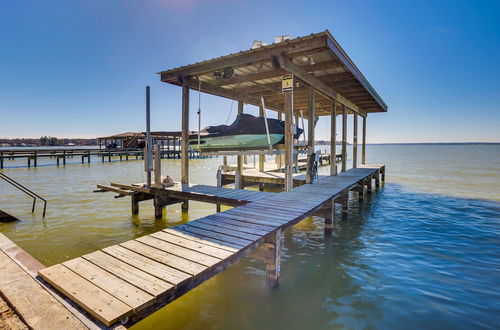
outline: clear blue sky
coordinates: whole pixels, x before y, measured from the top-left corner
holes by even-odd
[[[37,137],[44,135],[63,137],[93,137],[127,131],[144,130],[144,85],[152,85],[152,128],[156,130],[179,130],[181,88],[162,83],[155,72],[250,48],[253,39],[271,42],[276,35],[289,34],[296,37],[329,29],[389,106],[389,113],[368,116],[368,142],[479,141],[500,142],[500,1],[401,1],[344,1],[142,0],[101,0],[69,1],[1,0],[0,8],[0,137]],[[202,97],[203,125],[226,123],[231,102],[206,95]],[[319,138],[327,138],[328,122],[323,118],[319,123]],[[196,129],[196,99],[193,94],[191,128]]]

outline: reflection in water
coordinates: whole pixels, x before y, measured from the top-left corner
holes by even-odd
[[[249,258],[244,259],[138,324],[134,328],[248,329],[407,328],[409,324],[416,328],[493,328],[500,323],[500,295],[496,289],[500,280],[500,217],[499,190],[500,147],[495,146],[368,146],[368,159],[374,163],[387,163],[388,184],[361,205],[353,201],[347,219],[335,222],[332,237],[324,237],[324,221],[314,216],[303,221],[284,233],[280,288],[268,291],[265,280],[265,266],[259,261]],[[130,216],[130,201],[126,198],[114,199],[112,194],[92,194],[95,184],[114,182],[134,183],[144,180],[141,161],[71,165],[58,168],[54,166],[5,170],[7,174],[29,186],[49,200],[47,218],[42,222],[40,211],[31,216],[31,201],[9,187],[0,183],[0,208],[25,220],[16,223],[0,224],[0,230],[45,264],[49,265],[213,213],[216,205],[191,202],[189,213],[183,215],[179,205],[168,206],[164,219],[155,222],[152,202],[141,203],[139,216]],[[215,184],[215,168],[222,160],[214,158],[191,161],[191,177],[193,182]],[[164,172],[179,179],[178,160],[163,160]]]

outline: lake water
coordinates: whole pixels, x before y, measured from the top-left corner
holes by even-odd
[[[265,266],[259,261],[249,258],[244,259],[136,325],[134,329],[166,328],[216,329],[311,329],[462,328],[498,328],[500,321],[500,176],[500,145],[367,145],[367,163],[386,164],[386,185],[361,205],[354,201],[346,221],[336,221],[333,236],[324,238],[323,221],[315,216],[306,219],[284,233],[280,286],[277,290],[266,289]],[[55,160],[40,160],[38,168],[26,168],[24,160],[6,162],[3,172],[33,189],[49,201],[46,219],[41,218],[41,205],[31,214],[31,200],[0,181],[0,208],[22,219],[16,223],[0,224],[0,231],[44,263],[49,265],[213,213],[215,205],[191,202],[188,216],[182,216],[179,205],[169,206],[163,220],[155,222],[152,202],[142,202],[139,216],[130,216],[130,202],[128,198],[115,199],[111,193],[92,193],[96,184],[140,182],[146,180],[141,161],[102,163],[96,158],[93,164],[81,164],[76,157],[74,163],[64,166],[45,165]],[[222,159],[210,158],[191,161],[191,182],[215,184],[215,171]],[[180,172],[178,160],[162,160],[163,171],[178,180]],[[326,175],[327,166],[320,169]]]

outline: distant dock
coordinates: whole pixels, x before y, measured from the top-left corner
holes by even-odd
[[[102,162],[111,162],[114,158],[120,161],[136,160],[144,158],[144,150],[139,148],[119,149],[94,149],[72,148],[47,149],[45,148],[28,148],[26,149],[0,149],[0,169],[5,168],[5,161],[24,160],[27,167],[37,167],[39,159],[53,159],[56,165],[66,165],[67,160],[81,159],[81,163],[91,163],[91,157]],[[180,159],[180,150],[170,149],[163,149],[161,153],[163,159]],[[190,149],[189,154],[189,158],[207,158],[196,151]]]

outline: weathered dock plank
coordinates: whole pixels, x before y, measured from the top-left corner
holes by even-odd
[[[0,233],[0,267],[1,271],[0,282],[0,293],[29,327],[35,329],[61,329],[69,327],[73,329],[89,329],[63,306],[38,282],[33,278],[30,272],[37,272],[45,267],[38,262],[17,246],[10,241],[7,237]]]

